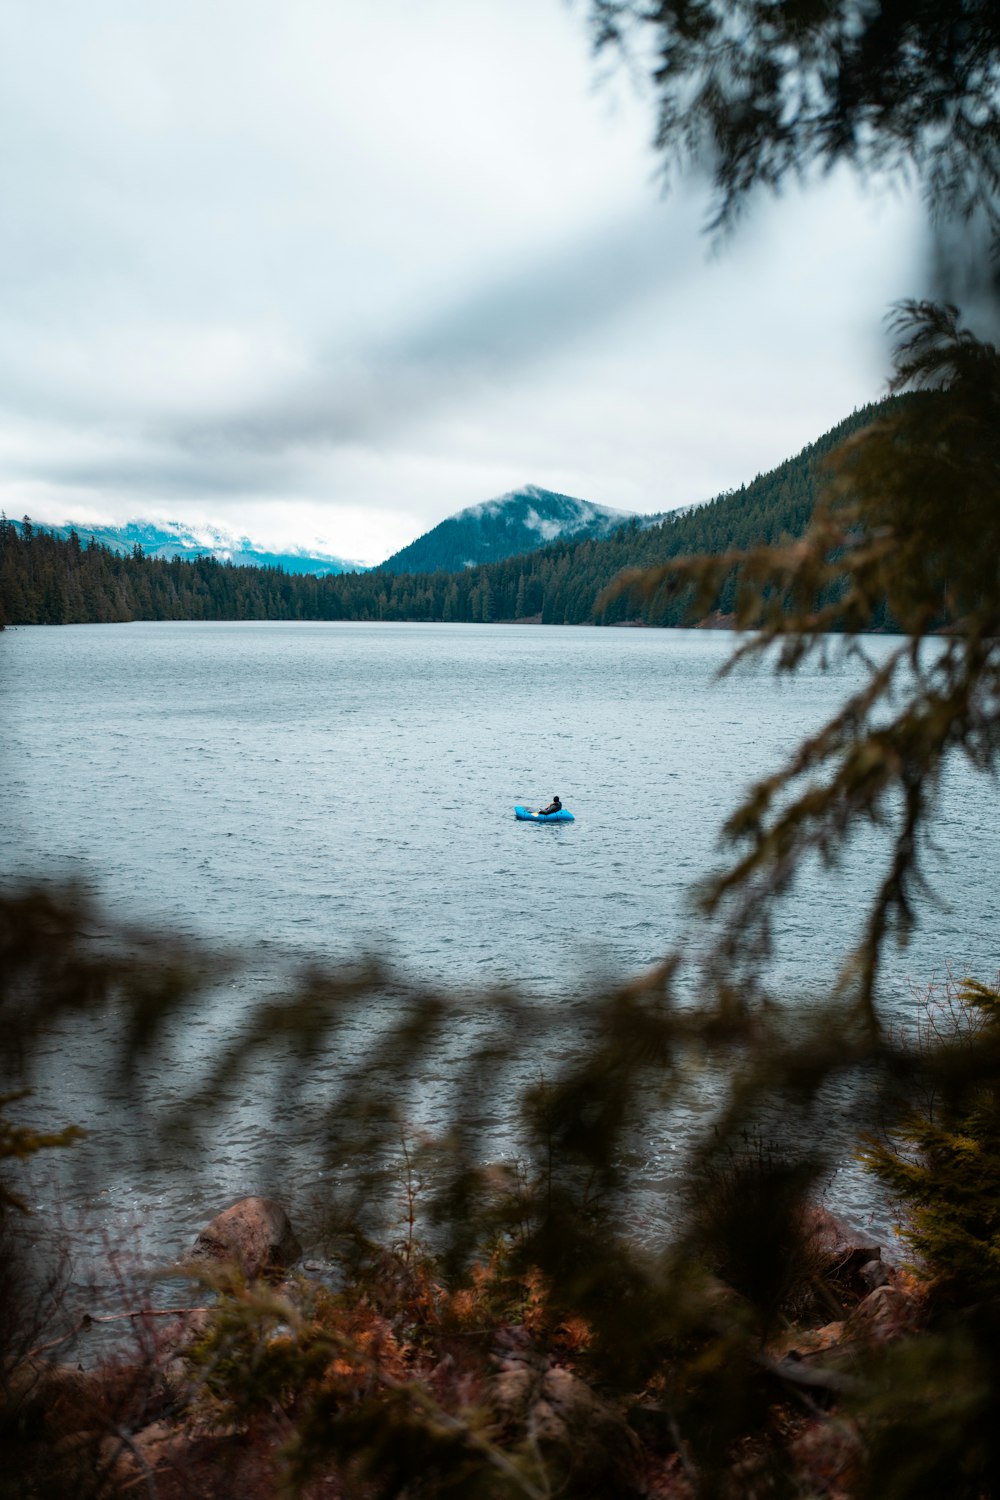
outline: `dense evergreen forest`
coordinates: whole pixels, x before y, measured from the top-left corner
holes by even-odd
[[[275,567],[244,567],[207,558],[184,560],[145,557],[140,547],[123,556],[73,531],[65,540],[31,524],[0,520],[0,629],[4,625],[121,622],[135,620],[355,620],[493,622],[537,619],[544,623],[677,625],[685,621],[685,599],[661,594],[640,603],[621,597],[597,611],[597,597],[622,569],[653,566],[675,556],[771,543],[803,534],[817,498],[817,467],[838,443],[868,423],[885,407],[885,403],[864,407],[796,456],[745,486],[652,526],[631,522],[603,540],[559,541],[531,553],[455,572],[394,575],[383,571],[327,576],[292,576]],[[716,598],[713,610],[724,616],[731,611],[736,579],[733,573]]]

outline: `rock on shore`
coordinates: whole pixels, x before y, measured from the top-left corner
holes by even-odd
[[[238,1201],[217,1215],[198,1235],[188,1259],[196,1262],[202,1260],[234,1263],[249,1281],[262,1275],[286,1269],[299,1259],[302,1250],[284,1210],[274,1200],[251,1196]]]

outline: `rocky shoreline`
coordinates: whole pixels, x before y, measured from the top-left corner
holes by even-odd
[[[462,1329],[459,1296],[387,1256],[379,1275],[396,1279],[397,1310],[381,1287],[365,1289],[330,1319],[337,1300],[316,1281],[293,1273],[302,1252],[284,1210],[270,1199],[246,1198],[228,1207],[200,1232],[180,1267],[207,1293],[196,1307],[135,1314],[139,1353],[88,1372],[32,1354],[8,1366],[2,1394],[7,1428],[14,1410],[21,1435],[52,1447],[53,1462],[84,1461],[95,1497],[144,1492],[161,1500],[263,1499],[277,1494],[296,1421],[295,1403],[277,1388],[238,1418],[218,1396],[225,1379],[237,1385],[265,1352],[312,1359],[318,1306],[331,1339],[327,1371],[340,1402],[408,1399],[434,1405],[435,1421],[475,1448],[472,1429],[483,1429],[483,1460],[501,1478],[507,1453],[529,1447],[565,1495],[695,1496],[700,1490],[682,1439],[670,1442],[670,1422],[662,1391],[651,1388],[614,1400],[588,1379],[585,1333],[563,1327],[546,1331],[530,1316]],[[847,1500],[863,1443],[856,1424],[840,1410],[859,1384],[858,1369],[873,1351],[918,1330],[922,1303],[911,1279],[884,1258],[881,1245],[814,1205],[801,1216],[802,1271],[769,1335],[753,1353],[783,1445],[816,1495]],[[344,1463],[332,1462],[302,1485],[302,1496],[380,1494],[345,1478]],[[720,1327],[747,1328],[738,1292],[717,1282],[708,1299]],[[752,1441],[732,1471],[733,1494],[756,1493],[741,1482],[738,1469],[763,1462]],[[412,1328],[417,1293],[425,1299],[421,1337]],[[256,1318],[261,1326],[253,1338],[246,1329]],[[237,1369],[242,1349],[248,1371]]]

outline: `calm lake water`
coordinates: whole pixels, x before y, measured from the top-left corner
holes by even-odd
[[[779,683],[757,668],[714,680],[733,643],[725,633],[542,627],[250,623],[24,628],[0,635],[0,677],[4,703],[2,828],[6,879],[71,876],[97,894],[112,918],[151,922],[238,952],[244,967],[148,1081],[153,1095],[181,1098],[215,1043],[231,1034],[283,964],[308,954],[334,964],[370,951],[387,956],[406,974],[450,989],[510,983],[542,1005],[566,1006],[601,973],[637,973],[679,940],[696,953],[712,938],[688,913],[691,884],[712,865],[720,821],[750,780],[772,766],[848,692],[860,669],[846,664]],[[58,1185],[59,1195],[138,1245],[172,1255],[215,1210],[245,1191],[272,1190],[296,1213],[321,1186],[322,1171],[296,1150],[295,1121],[273,1126],[252,1094],[236,1099],[199,1156],[140,1168],[144,1128],[110,1104],[94,1113],[113,1039],[98,1027],[50,1039],[44,1081],[58,1092],[58,1118],[91,1120],[92,1136],[80,1153],[95,1175],[83,1186]],[[952,971],[992,978],[998,968],[995,786],[956,766],[948,784],[931,871],[942,903],[926,905],[913,943],[889,962],[885,1003],[905,1015],[917,991]],[[772,984],[793,1004],[818,995],[856,936],[859,911],[881,868],[877,839],[865,832],[836,872],[811,871],[783,912]],[[434,1126],[461,1040],[410,1100],[419,1123]],[[513,804],[542,805],[556,792],[577,817],[572,825],[540,827],[515,822]],[[668,1182],[675,1143],[649,1144],[647,1213],[655,1222],[657,1185]],[[847,1169],[829,1189],[835,1206],[870,1213],[858,1176]],[[344,1059],[326,1059],[316,1085],[333,1080]],[[287,1156],[279,1181],[271,1154],[277,1141]],[[58,1189],[37,1187],[39,1204],[50,1210]],[[510,1149],[498,1121],[496,1154]]]

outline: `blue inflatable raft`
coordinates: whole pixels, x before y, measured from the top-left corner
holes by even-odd
[[[518,804],[515,808],[515,815],[518,821],[532,821],[538,823],[553,823],[574,821],[574,815],[564,808],[555,813],[544,815],[530,810]]]

